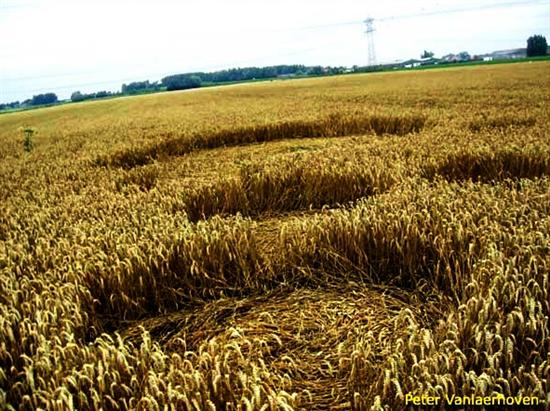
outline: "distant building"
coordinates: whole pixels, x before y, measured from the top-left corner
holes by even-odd
[[[451,53],[446,55],[441,58],[441,61],[447,63],[453,63],[470,61],[472,58],[468,52],[464,51],[461,52],[457,54],[455,54]]]
[[[409,59],[411,60],[407,60],[401,63],[402,67],[407,68],[411,68],[418,67],[421,65],[421,61],[416,59]]]
[[[458,55],[451,53],[442,57],[441,60],[448,63],[456,62],[460,61]]]
[[[441,60],[433,57],[426,57],[428,58],[416,59],[412,59],[404,61],[399,64],[401,67],[408,68],[413,68],[423,66],[431,65],[435,65],[439,64],[440,61]]]
[[[495,51],[491,53],[491,56],[495,58],[496,59],[508,59],[523,58],[527,56],[526,48],[518,48],[520,49],[515,49],[505,50]]]
[[[500,50],[485,54],[481,56],[484,61],[501,60],[506,59],[510,59],[525,58],[527,55],[526,48],[518,48],[516,49]]]

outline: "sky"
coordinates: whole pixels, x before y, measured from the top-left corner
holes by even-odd
[[[0,0],[0,102],[23,100],[40,93],[55,92],[61,100],[78,90],[85,93],[103,90],[119,91],[122,83],[145,80],[156,81],[167,75],[197,71],[212,71],[226,68],[286,64],[346,66],[367,65],[367,39],[363,22],[368,16],[375,19],[374,41],[377,61],[381,63],[420,57],[423,50],[433,51],[436,56],[463,51],[479,54],[496,50],[525,47],[527,38],[534,34],[542,34],[550,41],[550,0],[482,0],[478,1],[438,0],[407,1],[403,0],[300,0],[154,0]]]

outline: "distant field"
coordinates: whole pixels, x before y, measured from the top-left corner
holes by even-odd
[[[439,397],[438,408],[449,408],[448,402],[499,396],[500,401],[527,401],[541,408],[550,407],[550,62],[537,62],[422,71],[370,74],[259,83],[121,98],[0,115],[0,409],[97,410],[398,410],[422,396]],[[25,152],[23,128],[33,127],[32,148]]]

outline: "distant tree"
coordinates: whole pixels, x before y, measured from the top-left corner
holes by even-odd
[[[422,59],[427,58],[432,58],[434,55],[434,53],[426,50],[424,50],[421,56]]]
[[[39,105],[52,104],[57,102],[58,100],[57,95],[54,93],[44,93],[46,94],[41,94],[33,96],[32,100],[30,101],[30,105],[34,105],[32,106]]]
[[[310,75],[323,75],[325,72],[322,66],[314,66],[309,68],[308,73]]]
[[[15,101],[13,102],[0,104],[0,110],[12,109],[20,107],[20,103],[19,101]]]
[[[82,101],[85,100],[85,95],[83,95],[80,91],[76,91],[71,94],[71,101],[76,102]]]
[[[96,99],[113,96],[117,94],[109,91],[100,91],[92,93],[86,94],[79,91],[77,91],[71,94],[71,101],[76,102],[94,99]]]
[[[268,66],[270,67],[265,67],[261,69],[260,68],[260,73],[259,78],[271,78],[276,77],[280,74],[290,74],[289,72],[282,70],[280,72],[276,66]],[[241,80],[245,80],[249,78],[246,74],[246,73],[243,72],[243,76],[239,76]]]
[[[527,43],[527,57],[539,56],[543,56],[547,54],[547,50],[548,46],[547,41],[545,37],[541,35],[535,35],[528,38]]]
[[[158,82],[150,83],[148,79],[147,81],[133,82],[129,84],[123,84],[120,91],[124,94],[133,94],[145,91],[155,91],[160,89]]]
[[[201,78],[196,75],[189,75],[184,74],[180,75],[175,75],[166,77],[161,80],[162,84],[166,87],[167,91],[180,90],[195,88],[201,87],[202,83]]]
[[[463,51],[457,54],[459,61],[467,61],[471,60],[471,58],[470,54],[466,51]]]
[[[194,87],[198,85],[199,78],[201,85],[210,84],[258,79],[263,79],[274,78],[278,76],[300,75],[309,74],[313,68],[302,65],[278,65],[276,66],[235,68],[222,70],[208,73],[200,72],[186,73],[168,76],[162,79],[161,84],[169,90],[187,88],[192,84],[189,80],[189,77],[196,76]],[[318,74],[323,74],[323,68],[319,66],[319,68],[313,69],[318,71]]]

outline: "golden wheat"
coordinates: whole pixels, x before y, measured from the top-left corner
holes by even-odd
[[[548,408],[550,333],[550,154],[547,62],[418,72],[360,75],[247,85],[185,93],[168,93],[0,115],[0,409],[100,410],[323,410],[327,409],[382,410],[405,408],[406,394],[441,396],[534,396]],[[38,129],[32,152],[25,152],[18,129],[28,125]]]

